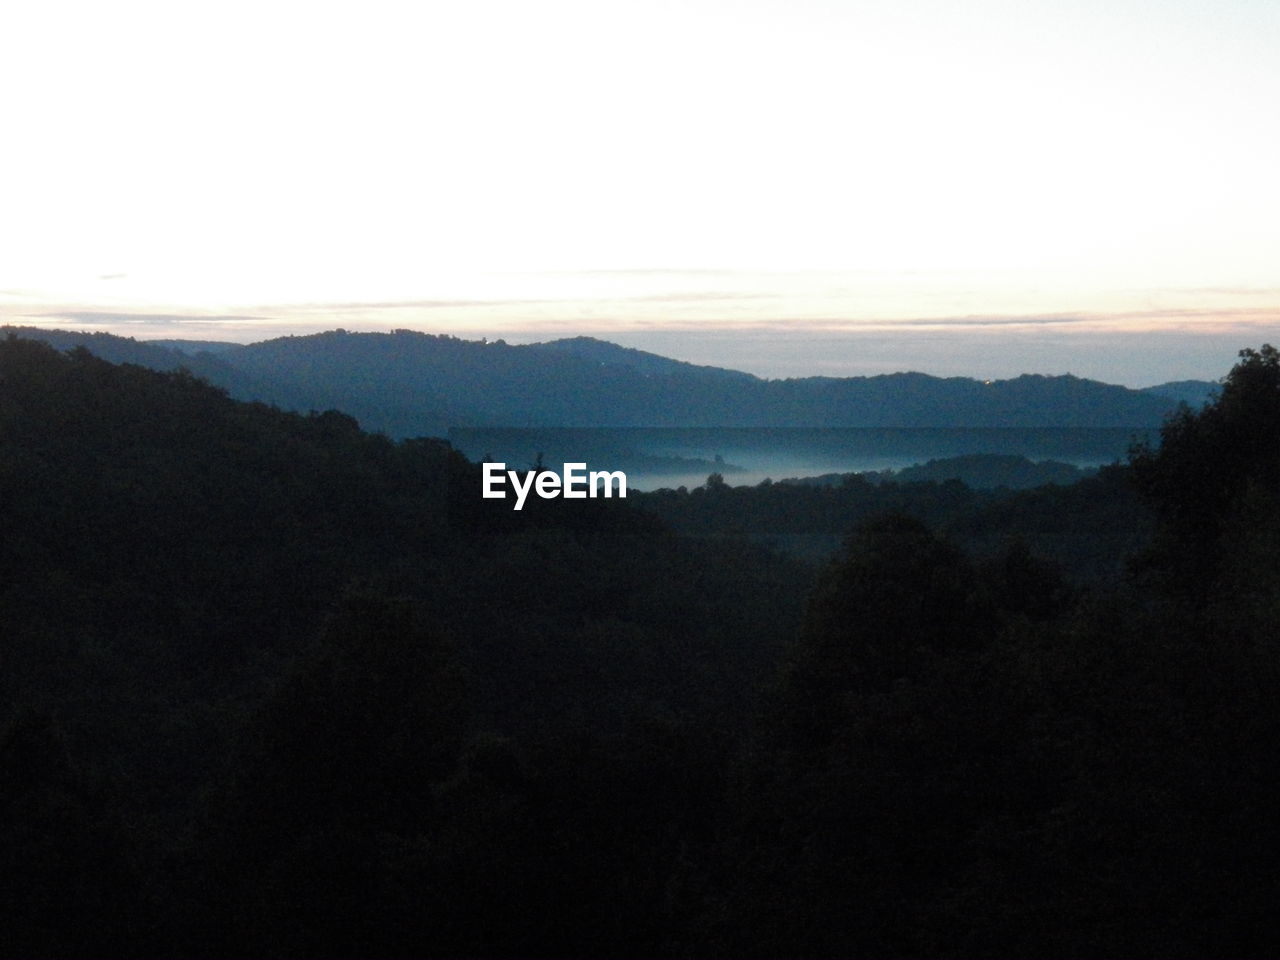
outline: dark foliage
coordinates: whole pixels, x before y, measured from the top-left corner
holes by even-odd
[[[523,512],[479,497],[480,472],[442,442],[370,436],[342,412],[301,415],[237,401],[180,368],[158,372],[10,337],[0,348],[0,874],[0,953],[18,956],[1257,956],[1276,952],[1280,851],[1276,622],[1280,621],[1280,359],[1273,348],[1245,352],[1214,404],[1169,420],[1160,445],[1076,485],[977,492],[958,482],[731,487],[723,481],[621,501],[531,501]],[[791,535],[844,537],[831,562],[806,566],[761,543]]]
[[[1260,351],[1243,350],[1241,359],[1224,382],[1216,402],[1197,411],[1184,406],[1165,423],[1158,448],[1139,446],[1131,456],[1137,484],[1157,511],[1158,540],[1147,562],[1171,578],[1173,588],[1182,593],[1207,594],[1229,570],[1242,542],[1275,537],[1274,519],[1278,513],[1280,492],[1280,350],[1265,344]]]
[[[1116,464],[1071,485],[1047,485],[1021,491],[975,489],[957,480],[902,482],[847,473],[838,484],[762,483],[754,487],[731,487],[721,475],[712,475],[702,488],[658,491],[639,495],[639,503],[683,534],[703,538],[745,538],[775,546],[796,556],[824,560],[837,553],[845,534],[857,524],[884,513],[911,516],[947,533],[971,554],[996,559],[1009,544],[1023,542],[1037,555],[1052,559],[1074,580],[1095,582],[1119,575],[1125,558],[1145,544],[1151,519],[1149,508],[1130,482],[1127,469]]]

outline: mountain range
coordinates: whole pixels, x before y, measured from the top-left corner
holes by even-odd
[[[183,340],[144,341],[102,333],[83,333],[28,327],[1,327],[0,333],[45,341],[62,350],[82,347],[106,360],[164,370],[186,368],[236,397],[300,411],[336,409],[355,417],[364,428],[397,437],[443,435],[453,427],[1155,427],[1181,402],[1198,408],[1217,386],[1206,381],[1183,381],[1137,390],[1069,375],[1025,375],[997,382],[905,372],[867,377],[763,379],[745,372],[688,363],[585,336],[519,346],[401,330],[385,333],[330,332],[278,338],[245,345]]]

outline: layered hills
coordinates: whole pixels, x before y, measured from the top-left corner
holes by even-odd
[[[337,409],[356,417],[364,428],[397,437],[443,435],[454,427],[1156,427],[1180,401],[1196,406],[1209,396],[1214,384],[1192,381],[1138,390],[1073,376],[1026,375],[996,382],[907,372],[867,377],[763,379],[745,372],[695,365],[584,336],[522,346],[400,330],[387,333],[356,333],[340,330],[240,345],[174,340],[148,342],[105,334],[8,327],[0,329],[68,350],[79,346],[104,359],[162,370],[185,368],[241,399],[260,401],[298,411]]]

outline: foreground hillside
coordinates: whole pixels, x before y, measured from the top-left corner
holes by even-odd
[[[533,503],[520,513],[479,497],[480,471],[436,440],[394,442],[362,432],[341,413],[302,416],[238,402],[187,374],[113,365],[82,351],[65,356],[36,341],[0,340],[0,493],[6,528],[0,543],[0,796],[7,831],[0,843],[0,925],[13,954],[327,952],[337,905],[365,887],[370,869],[422,892],[501,869],[471,861],[470,847],[488,842],[477,804],[499,804],[509,775],[540,798],[529,823],[608,821],[631,781],[686,775],[677,758],[746,718],[756,685],[797,625],[806,572],[780,560],[676,540],[625,502]],[[600,897],[625,879],[599,874],[576,839],[538,831],[525,855],[564,875],[538,882],[550,899]],[[364,900],[367,923],[391,909],[420,929],[439,928],[441,917],[410,902],[377,905]],[[452,851],[435,867],[417,846],[422,828],[449,820]],[[631,832],[591,842],[631,858],[653,846],[639,821]],[[469,952],[481,918],[476,915],[437,943],[442,952]],[[695,776],[713,784],[723,756],[698,759]],[[314,940],[280,940],[304,918]],[[642,813],[660,799],[628,799]],[[304,880],[311,894],[283,892]],[[365,952],[350,938],[343,953]]]
[[[272,340],[210,352],[194,344],[190,354],[101,334],[90,336],[22,328],[21,334],[46,340],[64,349],[79,344],[107,359],[170,370],[182,364],[241,399],[258,400],[301,411],[337,408],[357,418],[363,427],[396,437],[446,435],[450,427],[504,426],[513,427],[1155,427],[1193,387],[1181,383],[1171,396],[1067,376],[1033,376],[992,382],[904,373],[871,377],[762,380],[748,374],[684,363],[584,337],[526,346],[469,341],[402,330],[387,334],[334,332]]]
[[[533,501],[522,513],[479,497],[479,471],[442,443],[367,435],[345,414],[298,415],[238,401],[184,372],[158,372],[15,338],[0,340],[0,731],[0,923],[7,953],[26,956],[858,956],[1265,955],[1279,938],[1280,826],[1273,747],[1280,730],[1275,631],[1280,601],[1280,353],[1246,353],[1213,406],[1170,419],[1159,446],[1085,484],[977,497],[960,483],[730,489],[718,482],[659,501]],[[817,569],[786,560],[731,529],[767,512],[774,524],[849,523],[840,557]]]

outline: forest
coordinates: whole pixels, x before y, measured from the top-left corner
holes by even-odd
[[[522,512],[481,496],[480,468],[439,439],[389,439],[336,410],[303,414],[239,400],[190,372],[120,364],[10,334],[0,341],[0,948],[3,956],[548,957],[1263,956],[1280,951],[1280,762],[1280,350],[1246,348],[1210,403],[1170,414],[1156,441],[1076,484],[977,491],[955,480],[734,487],[715,474],[697,489],[592,500],[530,500]],[[802,545],[833,538],[835,553]]]

